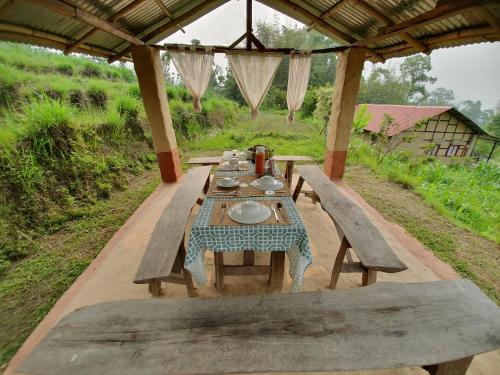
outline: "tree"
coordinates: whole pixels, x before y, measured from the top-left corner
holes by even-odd
[[[392,152],[399,146],[405,143],[409,143],[414,139],[416,131],[421,127],[424,120],[420,121],[413,127],[404,131],[400,131],[400,126],[390,114],[384,112],[384,117],[377,132],[371,134],[373,142],[373,147],[375,151],[377,162],[377,164],[381,164],[385,157]]]
[[[421,104],[432,106],[450,106],[448,107],[454,106],[455,96],[453,90],[444,88],[443,87],[439,87],[429,93],[428,97],[423,101],[422,100]]]
[[[485,124],[490,116],[489,112],[481,110],[482,104],[480,100],[475,101],[471,100],[466,100],[461,103],[460,104],[459,108],[462,113],[470,119],[476,123],[481,126]]]
[[[497,137],[500,138],[500,110],[490,117],[490,118],[486,126],[486,129],[488,133]]]
[[[374,68],[366,79],[362,79],[360,91],[358,97],[358,103],[383,104],[407,104],[406,97],[407,86],[398,75],[394,69],[390,67],[378,67]]]
[[[419,54],[406,58],[400,66],[400,71],[403,79],[408,85],[406,97],[407,102],[410,103],[419,104],[427,98],[428,92],[425,85],[429,83],[431,84],[436,82],[437,78],[429,76],[428,73],[432,68],[430,56]]]

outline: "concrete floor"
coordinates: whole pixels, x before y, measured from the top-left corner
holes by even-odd
[[[26,356],[43,338],[50,329],[66,314],[78,308],[106,301],[139,298],[151,298],[145,285],[135,285],[132,281],[151,233],[161,213],[170,200],[177,187],[177,184],[162,184],[145,201],[114,236],[95,260],[62,297],[31,335],[11,361],[4,374],[20,374],[14,370]],[[384,233],[387,239],[393,246],[398,256],[407,266],[408,270],[395,274],[378,273],[378,281],[416,282],[458,278],[459,276],[447,265],[439,260],[399,226],[386,221],[355,192],[346,183],[340,183],[343,190],[362,205],[368,214]],[[307,228],[313,253],[313,263],[305,275],[303,291],[325,291],[330,279],[331,270],[340,242],[332,221],[319,205],[301,195],[297,204],[303,220]],[[226,277],[224,295],[243,295],[269,293],[266,276],[248,276],[246,277]],[[468,372],[471,375],[489,375],[500,374],[500,350],[476,356]],[[207,252],[206,261],[207,273],[210,279],[208,285],[197,290],[201,296],[219,296],[214,287],[213,253]],[[383,375],[408,374],[428,374],[418,367],[378,371],[350,372],[349,374]],[[341,274],[337,288],[343,289],[360,287],[361,276],[357,274]],[[184,286],[163,285],[164,295],[160,298],[181,297],[188,298]],[[232,254],[224,258],[228,264],[241,262],[242,254]],[[256,254],[256,263],[265,264],[269,261],[268,254]],[[289,291],[290,281],[286,270],[283,292]],[[308,186],[304,186],[303,190],[308,190]]]

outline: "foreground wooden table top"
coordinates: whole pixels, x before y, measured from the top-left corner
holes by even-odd
[[[80,309],[63,318],[17,370],[28,374],[216,374],[264,372],[327,371],[342,371],[421,366],[453,361],[500,348],[500,315],[498,307],[471,282],[462,280],[411,284],[381,283],[358,289],[308,293],[267,295],[246,297],[146,300],[133,300],[104,303]]]

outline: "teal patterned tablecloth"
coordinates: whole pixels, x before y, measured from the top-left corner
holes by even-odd
[[[312,262],[312,256],[307,233],[304,225],[298,213],[292,198],[288,197],[280,197],[290,221],[290,225],[249,225],[235,226],[209,225],[214,202],[218,200],[242,200],[237,198],[206,198],[192,226],[187,248],[187,253],[185,261],[185,268],[191,272],[193,278],[199,286],[206,285],[207,279],[204,263],[204,255],[206,250],[217,252],[235,252],[245,250],[253,250],[259,252],[285,251],[289,259],[289,274],[293,280],[291,291],[296,292],[300,291],[305,271]],[[273,197],[255,197],[254,200],[271,200]]]

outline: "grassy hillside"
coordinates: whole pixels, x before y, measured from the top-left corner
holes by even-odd
[[[111,66],[102,60],[67,56],[42,49],[0,42],[0,332],[0,367],[14,352],[62,294],[89,264],[109,239],[159,182],[155,156],[135,74],[125,66]],[[184,144],[209,131],[233,124],[239,114],[233,102],[211,95],[203,99],[203,113],[193,114],[190,96],[184,88],[168,87],[167,91],[173,121],[179,143]]]

